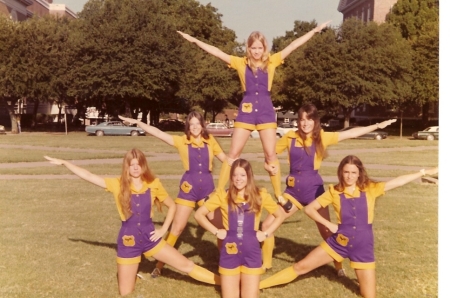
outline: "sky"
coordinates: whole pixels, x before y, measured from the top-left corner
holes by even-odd
[[[236,32],[238,42],[244,42],[252,31],[261,31],[267,38],[270,44],[274,37],[284,36],[286,31],[292,30],[294,26],[294,21],[298,20],[303,21],[310,21],[314,20],[318,23],[322,23],[331,20],[331,26],[337,26],[342,23],[343,15],[337,11],[339,0],[238,0],[198,0],[201,4],[205,5],[209,3],[218,9],[218,13],[222,14],[222,21],[224,26]],[[53,3],[66,4],[73,12],[80,12],[87,0],[53,0]],[[248,12],[252,12],[250,17]]]

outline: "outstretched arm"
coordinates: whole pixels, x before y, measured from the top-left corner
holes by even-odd
[[[392,119],[381,122],[382,123],[377,123],[373,125],[363,127],[359,127],[351,129],[341,132],[339,132],[338,141],[342,141],[351,138],[355,138],[357,137],[373,131],[377,129],[382,129],[395,122],[396,122],[397,119]]]
[[[284,59],[296,49],[305,43],[314,36],[315,33],[318,33],[328,25],[331,21],[328,21],[324,23],[317,26],[317,27],[305,34],[291,42],[288,46],[281,51],[281,58]]]
[[[316,199],[306,206],[304,209],[305,214],[318,223],[319,223],[323,225],[329,229],[332,233],[336,233],[338,228],[337,224],[335,224],[326,219],[322,216],[320,214],[318,211],[322,207],[318,201]]]
[[[229,64],[231,63],[231,59],[229,55],[225,53],[216,47],[205,43],[187,34],[180,31],[177,31],[181,36],[190,42],[196,44],[196,45],[210,54],[220,59],[226,63]]]
[[[434,175],[438,173],[438,167],[434,167],[436,168],[427,169],[423,169],[418,172],[411,174],[403,175],[386,182],[385,189],[385,191],[387,191],[404,185],[410,182],[420,178],[423,176],[428,175]]]
[[[199,224],[201,226],[206,230],[210,232],[216,236],[218,238],[222,240],[226,238],[227,232],[225,229],[218,229],[208,220],[207,215],[210,211],[204,206],[200,206],[202,207],[198,208],[194,215],[194,217]]]
[[[58,159],[49,157],[45,156],[43,157],[50,161],[50,163],[57,165],[64,165],[68,169],[81,178],[98,186],[104,188],[106,188],[106,184],[104,179],[103,178],[88,171],[69,162],[65,160]]]
[[[163,141],[172,146],[174,145],[173,137],[170,135],[153,126],[144,123],[136,119],[119,116],[120,119],[125,123],[137,124],[137,126],[141,128],[153,136],[158,138]]]

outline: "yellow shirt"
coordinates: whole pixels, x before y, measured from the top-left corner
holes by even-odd
[[[209,139],[205,139],[202,137],[200,142],[196,143],[193,137],[191,140],[188,140],[186,135],[182,136],[172,135],[174,144],[173,146],[178,149],[179,154],[182,161],[183,167],[185,171],[189,171],[189,154],[188,145],[192,143],[192,147],[197,148],[203,148],[208,143],[209,161],[209,170],[212,171],[213,167],[213,157],[223,152],[222,148],[220,146],[212,135],[209,136]]]
[[[298,147],[304,147],[304,146],[308,147],[312,145],[312,138],[310,137],[307,138],[304,143],[296,131],[291,130],[287,132],[284,136],[277,141],[276,148],[276,153],[279,154],[283,152],[287,148],[289,153],[292,142],[292,139],[296,139],[295,146]],[[321,139],[325,150],[329,145],[337,144],[338,142],[339,132],[325,132],[321,129]],[[315,153],[314,160],[314,169],[316,170],[320,169],[321,163],[323,159]],[[290,154],[288,154],[288,161],[290,161]]]
[[[151,183],[144,181],[141,189],[137,190],[131,184],[131,194],[141,194],[145,193],[150,188],[151,196],[151,206],[153,206],[156,199],[162,202],[169,196],[167,192],[158,178],[155,178]],[[112,193],[114,196],[116,204],[121,220],[125,222],[125,217],[119,200],[120,184],[120,177],[115,178],[105,178],[106,187],[105,190]],[[152,212],[149,217],[152,217],[153,213],[153,208],[151,208]]]
[[[366,196],[368,207],[368,224],[373,223],[375,203],[375,199],[380,196],[385,194],[385,182],[372,182],[364,191],[366,192]],[[340,200],[340,195],[342,192],[335,190],[333,185],[330,185],[327,191],[316,199],[322,207],[326,207],[330,204],[332,204],[335,211],[338,223],[342,223],[340,216],[341,207]],[[353,194],[351,194],[344,192],[345,198],[355,198],[360,197],[360,190],[357,186]]]
[[[222,216],[224,228],[227,230],[229,229],[229,225],[228,216],[229,207],[227,199],[227,191],[219,189],[211,195],[204,205],[210,212],[220,207]],[[261,202],[261,207],[267,210],[272,215],[279,207],[267,190],[263,188],[260,190]],[[254,229],[259,231],[260,217],[261,219],[262,208],[259,213],[255,214],[255,218]],[[238,197],[236,203],[241,203],[245,202],[244,198]]]
[[[247,65],[247,57],[243,57],[231,56],[231,62],[229,66],[230,67],[237,70],[240,80],[243,92],[246,90],[245,75]],[[269,56],[269,62],[267,67],[268,79],[268,91],[270,91],[272,86],[274,76],[276,67],[285,62],[281,58],[281,52]]]

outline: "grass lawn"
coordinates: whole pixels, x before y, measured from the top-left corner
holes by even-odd
[[[111,194],[79,179],[0,179],[0,217],[0,297],[118,297],[116,274],[116,238],[121,223]],[[438,297],[438,186],[433,184],[411,183],[403,187],[389,191],[376,202],[374,226],[378,297]],[[152,137],[88,137],[82,132],[65,135],[39,134],[8,135],[0,137],[0,175],[55,175],[70,174],[62,167],[35,164],[44,160],[43,155],[83,161],[87,169],[99,175],[117,175],[120,171],[120,160],[127,149],[134,147],[142,149],[148,157],[151,168],[158,175],[170,175],[174,178],[162,180],[172,198],[177,196],[179,175],[183,172],[180,160],[165,160],[177,151]],[[432,167],[438,163],[438,142],[418,141],[391,137],[382,141],[349,140],[331,147],[327,165],[321,168],[321,175],[335,176],[337,162],[351,150],[367,164],[373,165],[368,175],[385,178],[412,172],[408,168]],[[360,297],[355,275],[347,260],[343,263],[349,277],[338,279],[331,264],[319,268],[287,285],[261,290],[261,297]],[[262,276],[267,277],[299,260],[321,242],[315,223],[300,211],[283,223],[276,233],[273,269]],[[200,283],[174,269],[166,267],[161,278],[151,279],[150,274],[155,265],[155,260],[143,260],[139,268],[144,279],[137,282],[136,291],[128,297],[213,297],[220,297],[220,288]],[[195,262],[217,273],[218,259],[215,237],[198,226],[192,216],[177,244],[179,251]],[[259,139],[249,139],[244,152],[250,155],[257,175],[265,175]],[[165,214],[156,212],[154,219],[156,225],[162,223]],[[19,168],[12,168],[5,165],[21,162],[34,162]],[[229,149],[230,139],[222,138],[218,140],[225,149]],[[395,148],[388,152],[366,152],[375,148]],[[395,169],[383,170],[375,165],[395,165]],[[271,190],[268,180],[259,180],[258,184]],[[288,167],[282,154],[282,172],[287,173]],[[219,174],[219,165],[216,161],[214,168],[214,175]],[[410,151],[399,151],[407,147]]]

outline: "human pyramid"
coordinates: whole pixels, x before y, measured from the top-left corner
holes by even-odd
[[[178,150],[185,172],[180,180],[178,197],[173,201],[166,191],[161,181],[152,174],[144,154],[138,149],[132,149],[124,156],[121,176],[116,178],[102,178],[67,161],[46,156],[51,163],[64,166],[83,179],[105,189],[113,194],[122,223],[117,244],[117,266],[119,293],[125,296],[134,290],[141,255],[159,260],[151,277],[162,276],[163,265],[167,264],[202,282],[221,286],[222,297],[259,297],[261,289],[292,282],[296,277],[333,261],[338,276],[346,276],[341,262],[347,257],[357,276],[362,297],[375,297],[375,264],[372,227],[375,199],[391,189],[401,186],[425,175],[435,175],[438,171],[437,167],[398,177],[386,182],[375,182],[369,178],[361,161],[351,154],[343,159],[338,168],[338,183],[325,190],[322,179],[318,172],[328,146],[387,126],[397,120],[393,119],[365,127],[360,127],[341,132],[324,132],[321,128],[317,108],[311,104],[303,105],[298,112],[298,130],[289,132],[277,141],[276,134],[276,117],[270,94],[275,70],[289,54],[325,28],[329,22],[325,22],[295,40],[280,52],[270,55],[266,38],[259,32],[251,33],[246,44],[246,57],[232,56],[183,32],[178,32],[183,38],[223,61],[238,72],[244,96],[240,105],[229,151],[226,155],[213,136],[208,134],[202,115],[194,111],[187,116],[184,136],[171,135],[135,119],[119,116],[125,122],[136,124],[150,134]],[[272,253],[275,246],[274,233],[283,221],[302,209],[314,220],[324,241],[299,262],[261,281],[259,276],[272,267]],[[194,263],[173,248],[196,205],[200,205],[194,216],[199,225],[216,236],[220,254],[218,276]],[[267,190],[257,187],[250,162],[239,157],[252,130],[259,131],[265,158],[265,169],[269,173],[276,201]],[[281,192],[281,171],[277,155],[287,150],[290,168],[285,191]],[[155,227],[152,220],[154,207],[160,207],[161,203],[169,208],[162,227]],[[216,188],[213,181],[212,166],[214,157],[218,158],[222,164]],[[331,223],[328,207],[332,203],[338,223]],[[262,208],[267,209],[268,215],[261,224]]]

